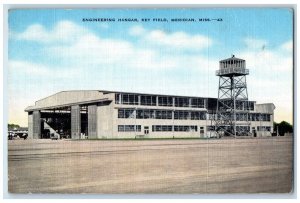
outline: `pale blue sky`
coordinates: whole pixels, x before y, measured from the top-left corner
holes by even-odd
[[[262,103],[272,102],[276,105],[275,116],[276,121],[286,120],[292,122],[292,74],[293,14],[291,9],[274,8],[272,9],[256,8],[211,9],[161,9],[151,10],[113,9],[59,10],[55,9],[11,10],[9,14],[9,62],[8,66],[9,108],[9,122],[27,126],[27,117],[24,109],[38,99],[63,90],[86,89],[99,89],[153,93],[217,97],[218,79],[215,75],[215,71],[218,67],[218,61],[229,57],[233,54],[246,60],[250,73],[247,79],[248,85],[249,99]],[[140,22],[83,22],[82,18],[138,18]],[[222,22],[215,21],[205,22],[171,22],[171,18],[223,18]],[[153,22],[152,18],[166,18],[169,22]],[[141,18],[149,18],[151,22],[141,22]]]

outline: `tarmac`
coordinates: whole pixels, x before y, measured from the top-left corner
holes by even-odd
[[[78,141],[70,140],[8,140],[8,188],[10,193],[73,193],[80,194],[84,193],[101,194],[214,194],[241,193],[288,193],[292,191],[293,185],[293,136],[281,137],[238,139],[214,139],[126,140],[82,140]]]

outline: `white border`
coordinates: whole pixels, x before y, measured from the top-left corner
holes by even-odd
[[[253,0],[244,4],[237,0],[233,1],[229,1],[230,5],[225,5],[223,1],[218,1],[214,0],[203,2],[204,4],[195,4],[195,1],[189,0],[185,0],[182,6],[183,1],[177,0],[170,2],[166,0],[146,0],[141,3],[139,0],[127,0],[126,2],[119,0],[111,0],[107,3],[99,5],[97,0],[77,0],[73,5],[69,5],[67,1],[58,0],[46,1],[40,2],[36,0],[29,0],[25,2],[21,0],[4,0],[0,11],[4,21],[0,21],[4,32],[1,32],[3,53],[0,57],[1,61],[3,61],[3,72],[0,77],[2,87],[1,111],[3,120],[0,123],[0,127],[2,131],[2,136],[1,143],[3,147],[3,157],[1,171],[1,178],[3,185],[0,183],[1,197],[4,198],[31,198],[36,199],[43,198],[47,198],[51,199],[56,198],[63,199],[68,198],[80,199],[74,202],[80,201],[85,198],[92,199],[100,198],[103,199],[109,198],[120,199],[127,199],[128,202],[137,202],[141,198],[151,199],[155,198],[162,199],[170,199],[166,201],[178,202],[182,200],[173,200],[177,198],[180,199],[208,199],[226,199],[225,202],[233,202],[229,199],[246,198],[261,199],[265,198],[268,199],[273,198],[282,203],[282,198],[296,198],[299,191],[299,189],[295,184],[295,192],[293,195],[287,194],[253,194],[249,195],[245,194],[231,195],[232,194],[224,195],[37,195],[11,195],[4,191],[7,187],[7,142],[5,134],[7,131],[7,99],[7,92],[5,88],[7,87],[6,79],[7,74],[5,66],[7,63],[7,9],[12,7],[17,8],[97,8],[102,7],[106,8],[111,7],[129,7],[133,8],[148,7],[154,7],[158,8],[165,7],[246,7],[256,7],[269,6],[276,7],[293,6],[295,9],[295,35],[294,44],[295,48],[294,85],[295,90],[294,95],[294,120],[295,136],[296,138],[298,125],[297,114],[298,112],[296,100],[299,89],[297,84],[298,72],[296,67],[297,59],[299,56],[297,52],[297,28],[299,24],[296,8],[297,4],[297,0],[290,0],[280,1],[281,4],[274,4],[274,0],[261,1],[257,0]],[[298,152],[295,150],[295,163],[297,163]],[[295,181],[298,182],[297,171],[295,171]],[[115,202],[115,200],[105,200],[105,202]],[[23,200],[20,201],[36,201],[38,200]],[[296,139],[295,145],[298,144],[298,139]],[[298,169],[298,164],[294,166]],[[37,5],[38,3],[42,5]],[[129,200],[133,198],[134,200]]]

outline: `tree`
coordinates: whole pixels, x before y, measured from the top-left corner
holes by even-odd
[[[16,127],[17,129],[20,128],[20,126],[16,124],[8,124],[8,130],[14,130]]]
[[[293,126],[289,123],[285,121],[283,121],[279,123],[274,122],[274,131],[277,131],[278,128],[278,132],[280,136],[282,136],[286,133],[292,133],[293,131]]]

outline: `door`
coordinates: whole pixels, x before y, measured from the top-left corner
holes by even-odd
[[[252,127],[252,133],[254,137],[257,137],[257,135],[255,127]]]
[[[147,135],[149,134],[149,126],[144,126],[144,134]]]
[[[204,136],[204,127],[200,127],[200,137],[203,138]]]

